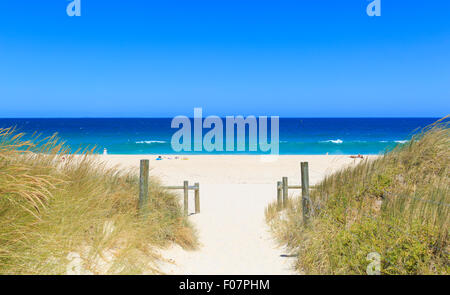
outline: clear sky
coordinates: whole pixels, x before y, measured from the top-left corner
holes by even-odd
[[[203,107],[205,115],[275,115],[297,117],[386,117],[444,116],[450,112],[450,0],[381,0],[381,17],[370,17],[365,13],[369,0],[199,0],[130,1],[81,0],[81,17],[69,17],[66,13],[67,0],[38,1],[24,0],[0,0],[0,117],[170,117],[176,115],[193,115],[193,107]]]

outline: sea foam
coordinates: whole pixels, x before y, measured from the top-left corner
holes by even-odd
[[[166,143],[166,141],[154,140],[148,140],[144,141],[137,141],[134,143],[139,144],[147,144],[160,143],[158,144]]]
[[[340,144],[344,142],[340,139],[335,139],[337,140],[331,140],[321,141],[322,142],[327,143],[331,143]]]

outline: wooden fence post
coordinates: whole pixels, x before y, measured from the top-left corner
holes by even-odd
[[[199,183],[195,183],[195,212],[196,214],[200,213],[200,196],[199,187]]]
[[[188,181],[185,180],[183,184],[184,196],[184,215],[187,216],[188,216]]]
[[[140,215],[142,216],[146,216],[148,212],[148,194],[149,166],[149,160],[140,160],[140,174],[139,195],[138,210]]]
[[[309,223],[310,216],[310,212],[311,210],[310,205],[309,182],[309,175],[308,162],[301,162],[301,176],[302,196],[303,218],[305,224]]]
[[[282,180],[282,184],[283,202],[283,208],[285,208],[287,207],[288,191],[288,177],[283,177]]]
[[[277,210],[281,210],[282,208],[282,183],[283,182],[279,181],[277,183]]]

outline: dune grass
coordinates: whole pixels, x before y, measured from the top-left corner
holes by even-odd
[[[450,189],[450,131],[446,122],[447,118],[425,129],[406,144],[397,147],[392,151],[372,161],[365,160],[354,167],[349,167],[327,177],[310,192],[314,211],[312,222],[306,226],[302,219],[301,197],[293,199],[285,210],[277,212],[275,204],[271,204],[266,211],[266,218],[279,242],[287,246],[297,256],[296,267],[299,272],[309,274],[364,274],[372,260],[367,257],[370,252],[379,252],[381,259],[381,274],[448,274],[450,269],[449,256],[449,238],[448,229],[449,223]]]
[[[194,231],[182,213],[177,196],[162,189],[156,179],[150,179],[149,206],[149,215],[144,219],[137,216],[138,180],[136,171],[124,171],[109,167],[89,150],[72,152],[55,137],[41,139],[37,136],[32,136],[33,140],[25,140],[23,134],[17,134],[10,128],[0,130],[0,274],[138,274],[142,273],[155,274],[159,273],[155,262],[158,258],[156,249],[174,242],[185,248],[196,248],[196,240]]]

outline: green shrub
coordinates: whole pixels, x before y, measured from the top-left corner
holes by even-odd
[[[196,247],[196,240],[191,227],[182,213],[176,196],[162,189],[156,180],[152,179],[149,204],[150,213],[147,219],[139,218],[137,214],[138,178],[137,173],[108,167],[89,151],[70,153],[68,149],[54,137],[42,140],[24,141],[21,134],[14,134],[11,129],[2,129],[0,133],[0,274],[60,274],[71,273],[73,267],[76,273],[113,274],[158,273],[155,248],[174,242],[186,248]]]
[[[303,226],[301,198],[292,201],[282,213],[276,211],[276,204],[272,204],[268,207],[266,217],[275,235],[281,243],[288,245],[292,251],[298,255],[296,266],[299,272],[315,274],[366,274],[366,269],[370,262],[367,258],[368,253],[377,252],[381,257],[381,274],[448,274],[450,265],[449,260],[449,237],[448,233],[450,198],[450,131],[444,117],[443,122],[439,122],[427,128],[421,133],[413,137],[409,143],[397,147],[392,151],[372,161],[365,160],[355,166],[337,172],[321,181],[311,192],[311,198],[316,209],[311,225]]]

